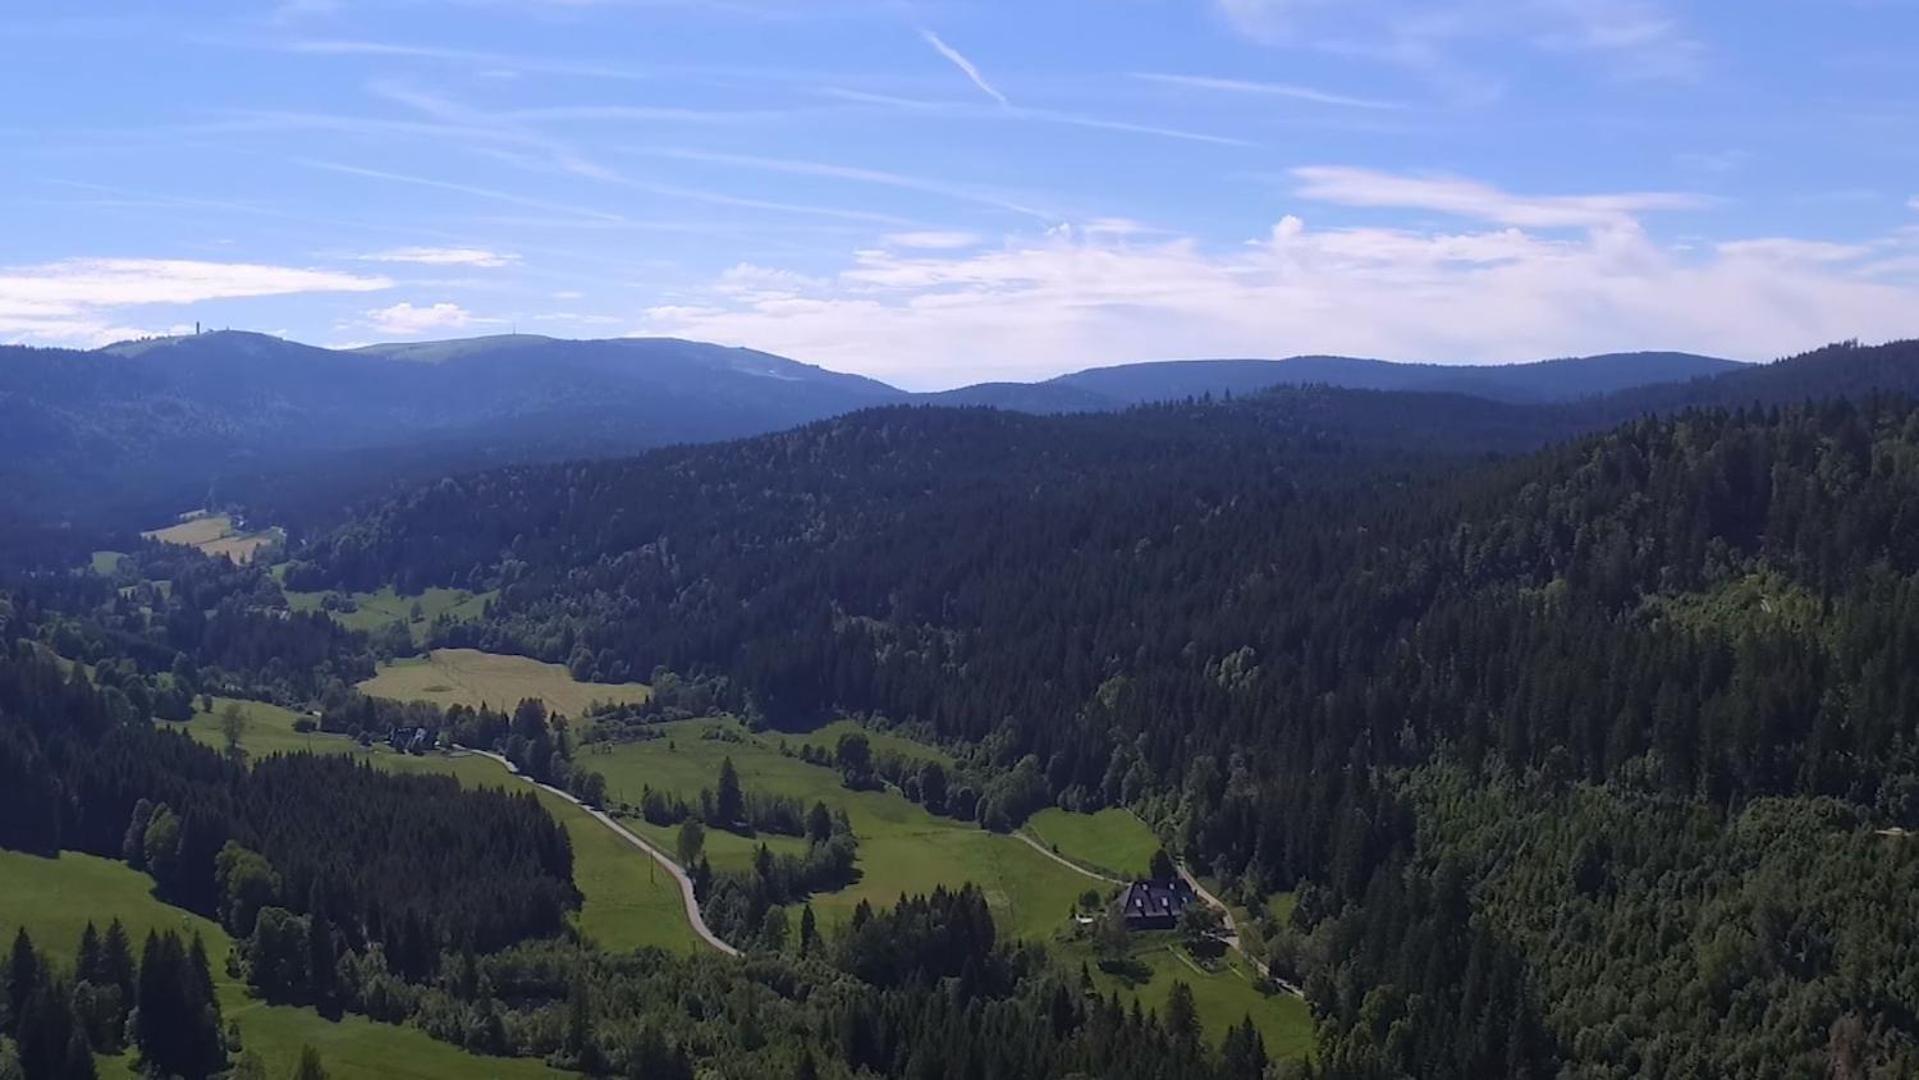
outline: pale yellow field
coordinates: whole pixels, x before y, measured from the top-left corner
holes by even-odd
[[[216,541],[233,533],[231,519],[223,514],[192,519],[161,529],[143,532],[144,537],[165,543],[196,547],[202,544]]]
[[[538,697],[552,710],[577,718],[594,702],[619,703],[645,701],[650,695],[650,688],[641,683],[613,684],[582,683],[575,681],[565,667],[516,656],[492,654],[470,649],[437,649],[424,659],[403,660],[383,667],[375,677],[359,684],[359,689],[370,695],[403,701],[424,700],[443,706],[458,704],[510,709],[523,698]]]
[[[165,543],[194,547],[209,555],[225,557],[241,565],[250,562],[260,550],[280,537],[278,528],[243,534],[235,532],[230,516],[224,515],[209,515],[178,523],[163,529],[144,532],[143,536]]]

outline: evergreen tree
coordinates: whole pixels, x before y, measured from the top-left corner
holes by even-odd
[[[717,827],[730,829],[738,826],[744,816],[744,797],[738,774],[730,755],[722,759],[714,804],[714,823]]]
[[[84,1031],[75,1026],[68,1041],[60,1075],[61,1080],[96,1080],[97,1074],[92,1047]]]
[[[775,906],[768,908],[762,920],[758,936],[758,947],[762,950],[770,952],[780,952],[784,950],[789,936],[790,926],[785,908]]]
[[[1227,1080],[1263,1080],[1268,1060],[1262,1037],[1253,1024],[1251,1017],[1247,1014],[1240,1024],[1229,1029],[1222,1043],[1221,1052],[1222,1072]]]
[[[808,814],[806,829],[808,838],[811,843],[822,843],[831,838],[833,831],[833,824],[830,812],[824,803],[817,800]]]
[[[119,918],[115,917],[110,923],[104,939],[100,964],[103,984],[119,987],[123,1004],[131,1005],[136,993],[136,968],[129,938],[125,927]]]
[[[104,974],[104,952],[99,933],[93,921],[89,920],[83,929],[76,953],[75,980],[104,985],[110,981]]]
[[[15,932],[6,973],[6,983],[8,1015],[17,1021],[22,1015],[28,997],[38,986],[43,978],[42,962],[25,928],[21,927]]]
[[[1197,1041],[1200,1032],[1200,1025],[1196,1002],[1190,985],[1183,981],[1175,981],[1169,993],[1166,1006],[1165,1029],[1174,1039],[1187,1042]]]
[[[327,1080],[328,1075],[318,1051],[310,1045],[303,1045],[296,1069],[291,1080]]]
[[[309,904],[310,914],[307,919],[306,952],[304,967],[306,978],[308,1000],[323,1014],[330,1015],[336,1011],[337,977],[337,956],[332,923],[325,914],[316,896]]]
[[[799,949],[802,956],[811,955],[819,949],[820,939],[816,917],[809,902],[803,906],[800,923],[799,940]]]

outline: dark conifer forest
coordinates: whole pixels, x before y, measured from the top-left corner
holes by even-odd
[[[1831,348],[1758,369],[1569,403],[1524,405],[1453,395],[1300,388],[1066,416],[907,406],[873,409],[746,441],[448,476],[374,503],[294,544],[285,589],[498,591],[478,620],[434,624],[430,641],[563,663],[579,680],[654,682],[659,697],[606,715],[604,731],[633,734],[660,717],[726,709],[760,728],[799,733],[843,716],[942,745],[970,795],[928,807],[1006,831],[1044,807],[1135,810],[1182,862],[1252,909],[1279,891],[1297,896],[1289,917],[1247,928],[1274,976],[1302,986],[1318,1027],[1315,1056],[1269,1073],[1337,1078],[1903,1076],[1919,1065],[1919,445],[1919,345]],[[264,996],[409,1022],[458,1045],[618,1075],[1261,1077],[1270,1070],[1251,1026],[1213,1046],[1175,1015],[1129,1012],[1038,946],[1008,940],[978,889],[941,890],[860,912],[818,949],[692,958],[602,952],[565,921],[578,902],[568,836],[531,798],[297,754],[241,764],[152,725],[204,690],[321,709],[328,730],[372,733],[414,721],[350,690],[382,658],[415,647],[288,611],[281,584],[262,571],[145,545],[126,574],[172,581],[169,593],[59,569],[60,543],[33,538],[0,597],[0,847],[107,854],[147,871],[164,899],[218,919],[247,947],[248,980]],[[807,837],[809,855],[701,883],[710,917],[732,941],[753,936],[769,906],[800,901],[851,866],[851,831],[740,786],[736,775],[706,813],[660,799],[644,809],[656,825],[703,820]],[[532,706],[430,717],[522,765],[595,801],[586,755]],[[27,943],[4,1030],[39,1062],[64,1061],[78,995],[67,973],[44,974]],[[182,1075],[206,1075],[219,1047],[152,1049]],[[868,765],[862,744],[847,781],[905,784],[899,763]],[[152,943],[145,962],[172,972],[181,944]]]

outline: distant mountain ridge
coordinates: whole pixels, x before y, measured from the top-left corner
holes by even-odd
[[[1567,402],[1652,384],[1678,382],[1736,371],[1750,366],[1739,362],[1680,352],[1636,352],[1496,365],[1453,365],[1396,362],[1336,356],[1299,356],[1283,359],[1225,359],[1146,362],[1088,369],[1036,383],[987,383],[927,396],[941,404],[977,404],[1035,412],[1093,411],[1188,397],[1242,395],[1281,385],[1321,385],[1349,389],[1455,393],[1515,403]]]
[[[0,346],[0,515],[60,521],[112,512],[118,519],[157,514],[331,470],[342,498],[359,497],[371,478],[395,483],[503,464],[623,455],[658,446],[752,436],[884,404],[980,405],[1039,414],[1112,411],[1147,402],[1253,394],[1279,384],[1447,393],[1518,405],[1573,402],[1602,394],[1736,376],[1749,366],[1685,353],[1635,353],[1484,367],[1408,364],[1340,357],[1152,362],[1090,369],[1035,383],[992,383],[935,393],[911,393],[872,379],[831,371],[769,353],[669,338],[570,340],[520,334],[332,350],[247,332],[220,332],[121,343],[89,351]]]

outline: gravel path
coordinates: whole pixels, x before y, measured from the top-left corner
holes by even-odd
[[[712,948],[731,956],[739,956],[739,950],[719,938],[704,921],[695,893],[693,882],[683,869],[664,852],[647,840],[623,826],[604,812],[588,806],[569,793],[521,774],[511,761],[496,753],[463,747],[468,752],[497,761],[510,773],[577,806],[630,844],[648,855],[672,875],[679,885],[688,919],[695,933]]]

